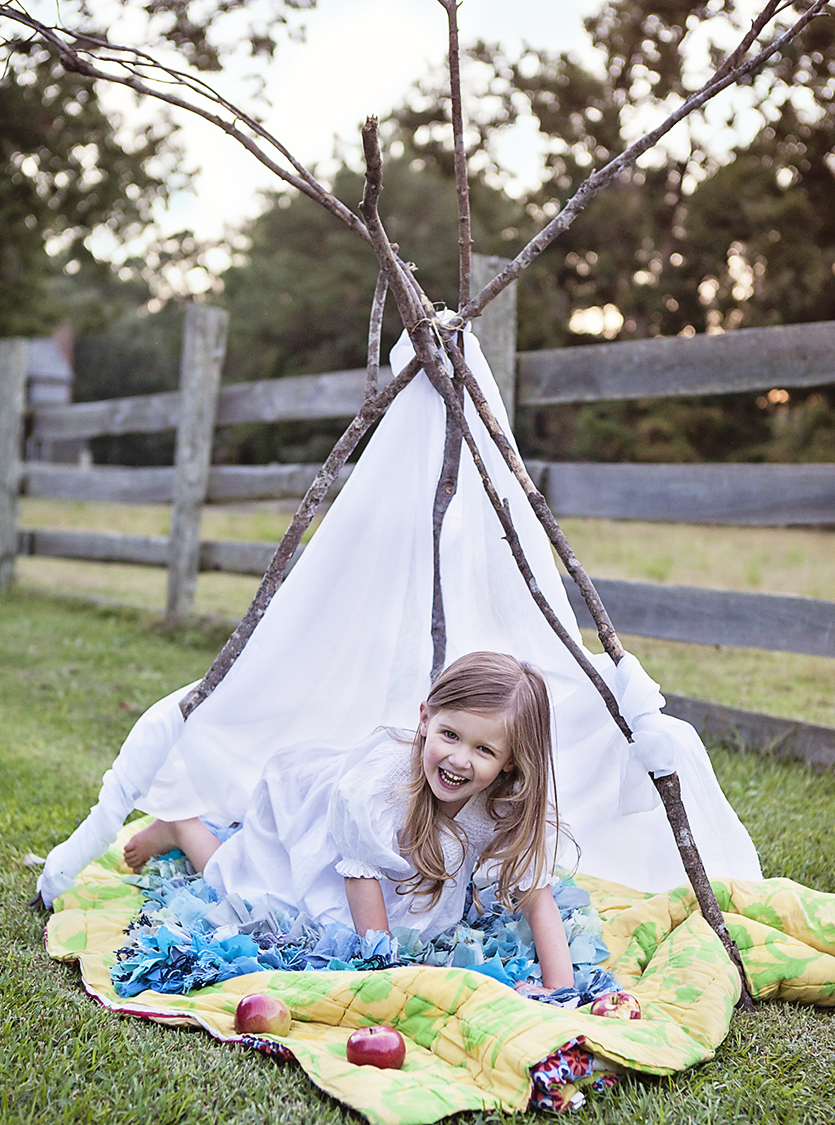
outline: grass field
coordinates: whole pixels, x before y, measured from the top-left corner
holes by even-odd
[[[21,591],[0,600],[0,916],[2,923],[3,1054],[0,1063],[0,1121],[5,1125],[136,1125],[139,1121],[167,1125],[252,1125],[263,1122],[327,1125],[362,1120],[317,1091],[295,1064],[277,1064],[257,1054],[219,1045],[202,1032],[169,1029],[110,1014],[85,996],[76,967],[51,962],[42,945],[43,920],[24,906],[34,890],[36,872],[22,861],[29,851],[43,855],[75,827],[95,799],[100,778],[137,714],[163,693],[200,675],[223,639],[223,630],[207,626],[165,635],[155,614],[98,607]],[[754,1016],[737,1016],[714,1061],[670,1079],[631,1078],[581,1111],[578,1121],[593,1123],[647,1122],[656,1125],[831,1124],[835,1093],[835,1024],[829,1011],[775,1005],[762,1005]],[[753,754],[713,748],[712,759],[722,785],[758,844],[766,875],[785,875],[835,893],[835,773],[815,774],[803,765],[781,763]],[[488,1125],[501,1117],[475,1114],[456,1117],[457,1125]],[[546,1120],[528,1113],[515,1119],[522,1125]]]
[[[595,576],[759,592],[788,593],[835,600],[835,531],[677,525],[619,521],[569,519],[563,525],[572,546],[588,571]],[[626,636],[623,640],[667,691],[737,707],[835,726],[835,697],[832,661],[826,658],[714,646],[700,646]],[[166,575],[162,569],[32,557],[18,560],[18,576],[23,589],[79,594],[159,611],[165,605]],[[168,533],[170,507],[163,505],[122,505],[25,499],[21,506],[21,524],[26,527],[50,527],[163,535]],[[277,542],[289,522],[289,513],[266,504],[231,508],[207,507],[203,513],[203,538]],[[208,572],[199,576],[196,609],[201,614],[236,620],[244,613],[259,583],[255,578]],[[595,649],[597,638],[589,635],[587,643]]]

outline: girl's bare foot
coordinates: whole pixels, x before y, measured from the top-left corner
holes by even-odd
[[[220,846],[220,841],[197,817],[168,822],[157,819],[151,825],[135,834],[127,843],[124,850],[125,863],[137,873],[152,856],[161,855],[176,849],[183,851],[196,871],[202,872],[209,859]]]
[[[129,840],[124,849],[124,856],[125,862],[133,871],[138,873],[151,857],[164,854],[178,847],[176,827],[174,822],[167,822],[156,819],[149,826],[137,833]]]

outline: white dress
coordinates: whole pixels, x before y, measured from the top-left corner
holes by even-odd
[[[399,853],[399,839],[407,811],[411,747],[411,736],[380,729],[347,754],[335,748],[300,746],[276,753],[265,768],[240,831],[217,849],[204,870],[204,878],[223,895],[235,891],[255,907],[262,905],[302,913],[321,925],[338,922],[353,928],[344,885],[345,876],[379,879],[390,927],[417,929],[423,941],[434,937],[461,920],[467,888],[479,857],[496,832],[496,822],[488,815],[485,791],[474,796],[454,818],[467,837],[466,853],[450,831],[444,832],[443,847],[447,869],[455,875],[446,881],[438,901],[431,908],[426,897],[397,893],[398,883],[416,874],[413,865]]]

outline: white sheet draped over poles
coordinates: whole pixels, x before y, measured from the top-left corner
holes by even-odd
[[[206,813],[214,821],[240,821],[265,764],[277,749],[313,741],[352,748],[379,726],[414,728],[419,704],[428,691],[432,652],[432,506],[443,455],[445,416],[443,402],[422,373],[396,398],[336,501],[225,679],[184,724],[177,705],[185,687],[159,702],[140,718],[105,778],[98,805],[74,834],[50,853],[38,886],[47,906],[112,839],[134,806],[167,820]],[[508,652],[535,665],[546,674],[553,702],[560,815],[580,849],[580,870],[647,891],[663,891],[684,881],[684,872],[666,815],[647,772],[678,772],[694,837],[709,875],[749,879],[761,874],[751,840],[722,793],[694,728],[659,712],[664,697],[633,656],[615,667],[607,655],[592,656],[637,738],[630,746],[613,722],[596,689],[554,635],[529,595],[466,450],[462,452],[458,489],[447,512],[441,538],[441,570],[447,630],[447,662],[477,648]],[[469,402],[466,415],[500,496],[508,499],[520,540],[541,589],[571,634],[581,640],[547,538]],[[499,392],[473,335],[467,332],[466,358],[501,425],[508,426]],[[392,351],[392,370],[401,371],[413,354],[405,337]],[[575,848],[566,841],[560,860],[573,867]]]

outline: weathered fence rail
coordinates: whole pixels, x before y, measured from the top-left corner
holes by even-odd
[[[0,581],[9,574],[15,543],[19,554],[162,566],[169,568],[169,621],[189,611],[198,569],[262,575],[274,551],[271,544],[197,541],[201,504],[300,497],[315,477],[316,465],[209,466],[212,428],[230,424],[353,417],[362,402],[366,371],[353,370],[217,387],[224,315],[204,308],[187,320],[180,392],[38,408],[30,413],[31,436],[46,441],[178,429],[177,464],[170,467],[61,466],[16,460],[16,421],[7,416],[21,359],[15,342],[0,342],[0,480]],[[518,354],[514,391],[513,303],[510,299],[477,326],[508,406],[529,406],[824,385],[835,382],[835,322],[737,331],[719,336],[661,339]],[[713,464],[685,465],[560,463],[530,462],[530,471],[558,517],[583,516],[698,523],[835,526],[835,464],[791,465]],[[596,584],[620,633],[835,657],[835,601],[596,579]],[[13,528],[16,480],[25,494],[47,498],[174,503],[172,538]],[[736,730],[743,737],[776,744],[811,761],[835,764],[835,731],[671,696],[667,710],[691,721],[703,732]],[[586,608],[572,583],[565,583],[581,624],[588,624]],[[389,369],[381,370],[381,382],[392,377]],[[348,477],[347,466],[333,491]]]
[[[21,475],[23,493],[30,496],[55,499],[108,501],[118,503],[171,503],[174,496],[175,468],[171,466],[129,468],[121,466],[63,466],[32,462],[24,464]],[[292,499],[301,497],[314,479],[319,466],[307,464],[293,465],[275,464],[260,466],[212,466],[209,471],[206,498],[209,503],[225,503],[270,499]],[[347,465],[340,475],[334,494],[350,473]]]
[[[722,645],[835,657],[835,602],[808,597],[738,592],[595,578],[595,585],[618,631],[630,634],[709,645]],[[581,626],[592,627],[593,623],[575,584],[565,581],[570,601]]]
[[[835,602],[807,597],[745,593],[597,578],[594,582],[616,626],[622,633],[695,643],[744,647],[821,656],[835,656]],[[18,531],[18,554],[156,566],[168,565],[168,537],[34,529]],[[265,571],[274,551],[274,545],[259,542],[203,540],[200,545],[198,570],[261,576]],[[594,623],[575,584],[563,575],[567,595],[581,627],[593,628]]]
[[[563,403],[689,395],[719,394],[784,387],[803,387],[835,383],[835,321],[746,329],[711,336],[667,337],[518,354],[518,406],[543,406]]]
[[[218,395],[215,421],[218,426],[249,422],[295,421],[354,416],[362,404],[366,375],[365,368],[229,385],[221,388]],[[181,392],[169,392],[86,403],[77,403],[41,408],[33,413],[32,437],[45,440],[88,439],[96,436],[162,432],[177,428],[180,414]],[[379,384],[382,388],[391,378],[390,368],[381,366]]]
[[[776,526],[835,524],[835,465],[764,465],[730,464],[675,465],[552,463],[531,461],[527,466],[558,518],[577,516],[653,521]],[[21,467],[22,490],[26,495],[57,499],[166,503],[173,501],[175,467],[131,468],[116,466],[75,467],[29,462]],[[313,481],[318,465],[211,466],[206,498],[209,503],[299,498]],[[341,475],[335,492],[351,472],[348,466]]]
[[[835,524],[835,464],[630,464],[549,463],[539,486],[557,515],[672,522],[778,526]]]

